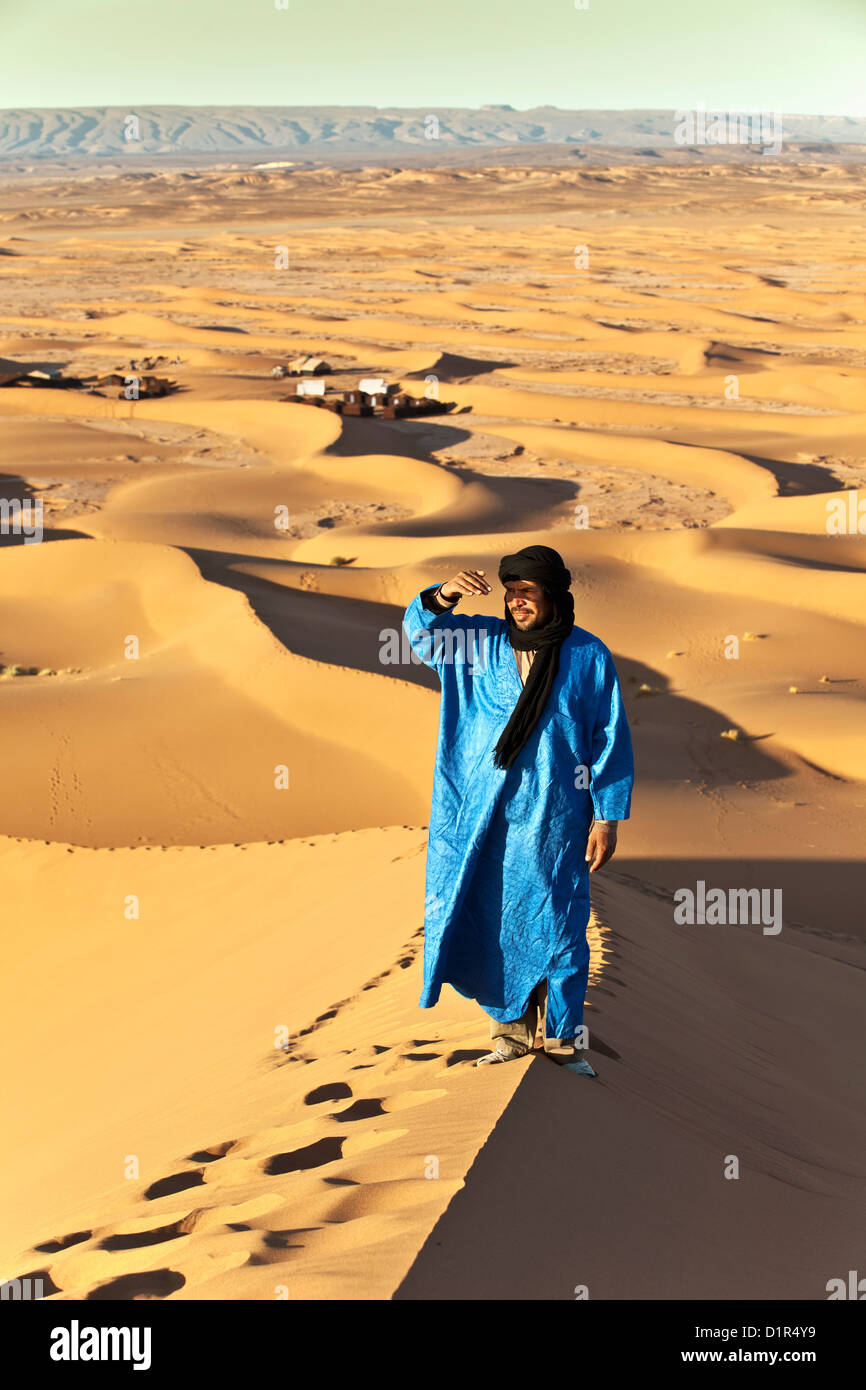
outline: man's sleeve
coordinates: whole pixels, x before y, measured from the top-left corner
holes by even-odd
[[[404,612],[403,629],[415,654],[423,663],[440,672],[448,651],[454,648],[453,629],[465,628],[469,621],[468,616],[453,613],[453,605],[434,606],[442,602],[433,598],[439,585],[435,585],[417,594]]]
[[[438,589],[442,586],[433,586],[422,591],[419,597],[424,608],[438,615],[443,613],[450,612],[454,609],[458,600],[448,602],[443,598],[439,596]]]
[[[610,652],[605,648],[597,663],[596,714],[592,740],[590,775],[590,789],[596,821],[629,819],[631,795],[634,779],[633,748],[618,678]]]

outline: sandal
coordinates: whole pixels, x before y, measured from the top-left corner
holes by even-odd
[[[496,1050],[484,1055],[476,1060],[476,1067],[485,1064],[498,1063],[517,1059],[527,1054],[528,1048],[524,1051],[519,1051],[507,1045],[501,1049],[498,1044]]]

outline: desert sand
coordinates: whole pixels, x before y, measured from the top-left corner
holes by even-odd
[[[0,858],[4,899],[3,1014],[13,1060],[5,1075],[1,1276],[40,1275],[49,1298],[304,1299],[572,1298],[579,1284],[594,1298],[815,1299],[862,1258],[866,602],[866,312],[860,164],[779,165],[758,167],[414,170],[207,172],[10,182],[0,202],[0,358],[86,374],[162,353],[178,393],[143,401],[57,390],[0,389],[3,496],[43,503],[44,541],[0,537]],[[437,679],[423,665],[382,663],[382,641],[418,590],[470,565],[495,578],[500,555],[539,540],[560,550],[573,571],[576,620],[611,647],[626,694],[638,765],[634,807],[613,862],[595,877],[588,1021],[595,1080],[563,1075],[543,1056],[476,1070],[488,1036],[482,1011],[447,987],[434,1010],[419,1010],[425,853],[438,708]],[[420,390],[431,375],[454,412],[431,420],[355,420],[290,403],[271,366],[306,351],[325,356],[343,380],[379,373]],[[696,883],[784,890],[784,929],[676,924],[671,894]],[[840,500],[863,529],[829,534],[828,505]],[[501,614],[501,588],[486,601],[460,610]],[[726,1156],[739,1157],[740,1180],[723,1178]]]

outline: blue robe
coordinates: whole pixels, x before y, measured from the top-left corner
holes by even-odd
[[[572,1038],[581,1026],[588,973],[589,873],[584,854],[592,821],[628,819],[633,775],[632,745],[615,667],[609,650],[599,639],[576,625],[561,646],[559,669],[543,713],[513,765],[507,771],[493,764],[492,753],[523,689],[505,618],[449,612],[438,614],[423,605],[431,590],[422,590],[406,608],[402,626],[416,656],[439,673],[441,702],[426,864],[423,1008],[435,1006],[444,982],[478,1003],[497,1022],[513,1021],[526,1011],[533,988],[547,979],[547,1037]]]

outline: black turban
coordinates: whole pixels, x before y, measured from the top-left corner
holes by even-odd
[[[496,765],[507,768],[511,766],[531,734],[545,706],[559,668],[560,646],[574,627],[574,602],[570,591],[571,575],[558,552],[547,546],[535,545],[503,557],[499,567],[499,579],[504,584],[512,580],[536,582],[553,602],[553,611],[544,626],[523,631],[516,625],[505,600],[505,614],[512,649],[536,651],[525,685],[510,718],[497,743],[493,756]]]

